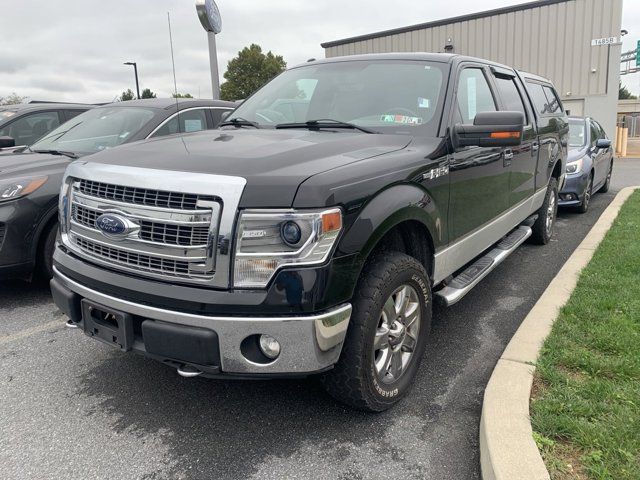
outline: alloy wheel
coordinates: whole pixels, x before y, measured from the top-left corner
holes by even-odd
[[[551,235],[554,221],[556,215],[557,207],[557,203],[556,199],[557,195],[554,193],[549,199],[548,206],[546,214],[545,223],[545,227],[548,235]]]
[[[379,381],[385,384],[394,383],[402,376],[413,357],[417,344],[421,321],[420,298],[415,288],[407,284],[403,284],[392,293],[385,303],[380,316],[373,346],[374,369]]]

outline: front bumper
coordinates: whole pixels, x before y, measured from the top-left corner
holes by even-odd
[[[77,326],[84,328],[81,300],[87,300],[127,315],[133,323],[133,338],[129,349],[161,361],[175,367],[191,366],[209,376],[224,374],[235,376],[303,376],[327,370],[337,362],[347,330],[352,308],[348,303],[324,312],[310,315],[261,317],[257,316],[211,316],[159,308],[114,297],[82,285],[55,269],[55,274],[51,284],[55,303]],[[189,361],[187,351],[179,359],[162,353],[169,351],[180,351],[170,348],[159,351],[155,345],[150,349],[150,340],[145,338],[144,322],[155,327],[166,327],[189,344],[189,338],[198,335],[212,341],[211,350],[219,350],[219,357],[205,365]],[[246,338],[265,333],[275,338],[281,344],[281,352],[277,359],[268,363],[258,363],[247,358],[246,351],[241,348]],[[203,336],[203,331],[211,334]]]
[[[564,187],[559,193],[559,206],[576,206],[581,204],[588,185],[589,174],[566,175],[566,181]]]

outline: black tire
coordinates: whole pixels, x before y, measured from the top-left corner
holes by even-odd
[[[606,180],[603,186],[599,189],[599,193],[607,193],[610,189],[611,179],[613,167],[613,161],[611,161],[609,168],[609,169]]]
[[[543,245],[548,244],[553,234],[558,206],[558,185],[557,178],[550,178],[544,202],[537,212],[538,216],[532,228],[531,242],[536,244]],[[551,221],[548,225],[547,218],[551,213]]]
[[[593,173],[590,173],[589,179],[581,204],[576,207],[577,212],[582,213],[586,213],[589,207],[591,198],[593,194]]]
[[[47,280],[53,278],[53,255],[55,248],[55,244],[58,231],[58,222],[54,222],[50,225],[49,225],[43,233],[38,253],[37,264],[37,272],[40,278]]]
[[[322,376],[321,380],[329,394],[339,401],[357,409],[372,412],[384,411],[394,405],[410,390],[424,353],[431,325],[432,311],[431,285],[424,267],[414,258],[400,252],[386,252],[375,256],[365,268],[354,295],[352,316],[340,359],[333,369]],[[383,336],[383,308],[390,299],[393,305],[394,292],[408,286],[415,301],[410,303],[416,312],[416,303],[420,315],[415,342],[407,351],[402,343],[409,336],[411,326],[407,326],[400,346],[393,347],[391,330],[387,330],[387,355],[391,356],[394,347],[401,357],[408,351],[412,352],[396,380],[388,372],[381,381],[375,357],[381,354],[381,350],[374,350],[374,340]],[[394,361],[389,360],[389,372]]]

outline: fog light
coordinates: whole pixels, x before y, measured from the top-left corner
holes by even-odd
[[[259,341],[259,345],[261,350],[264,355],[271,359],[275,359],[279,356],[281,348],[279,342],[274,338],[268,335],[262,334],[264,335],[260,335]]]

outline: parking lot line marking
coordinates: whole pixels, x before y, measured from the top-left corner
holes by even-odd
[[[0,346],[9,343],[26,338],[35,334],[46,331],[55,329],[57,327],[64,327],[64,323],[60,320],[56,320],[40,325],[22,330],[12,334],[0,336]]]

